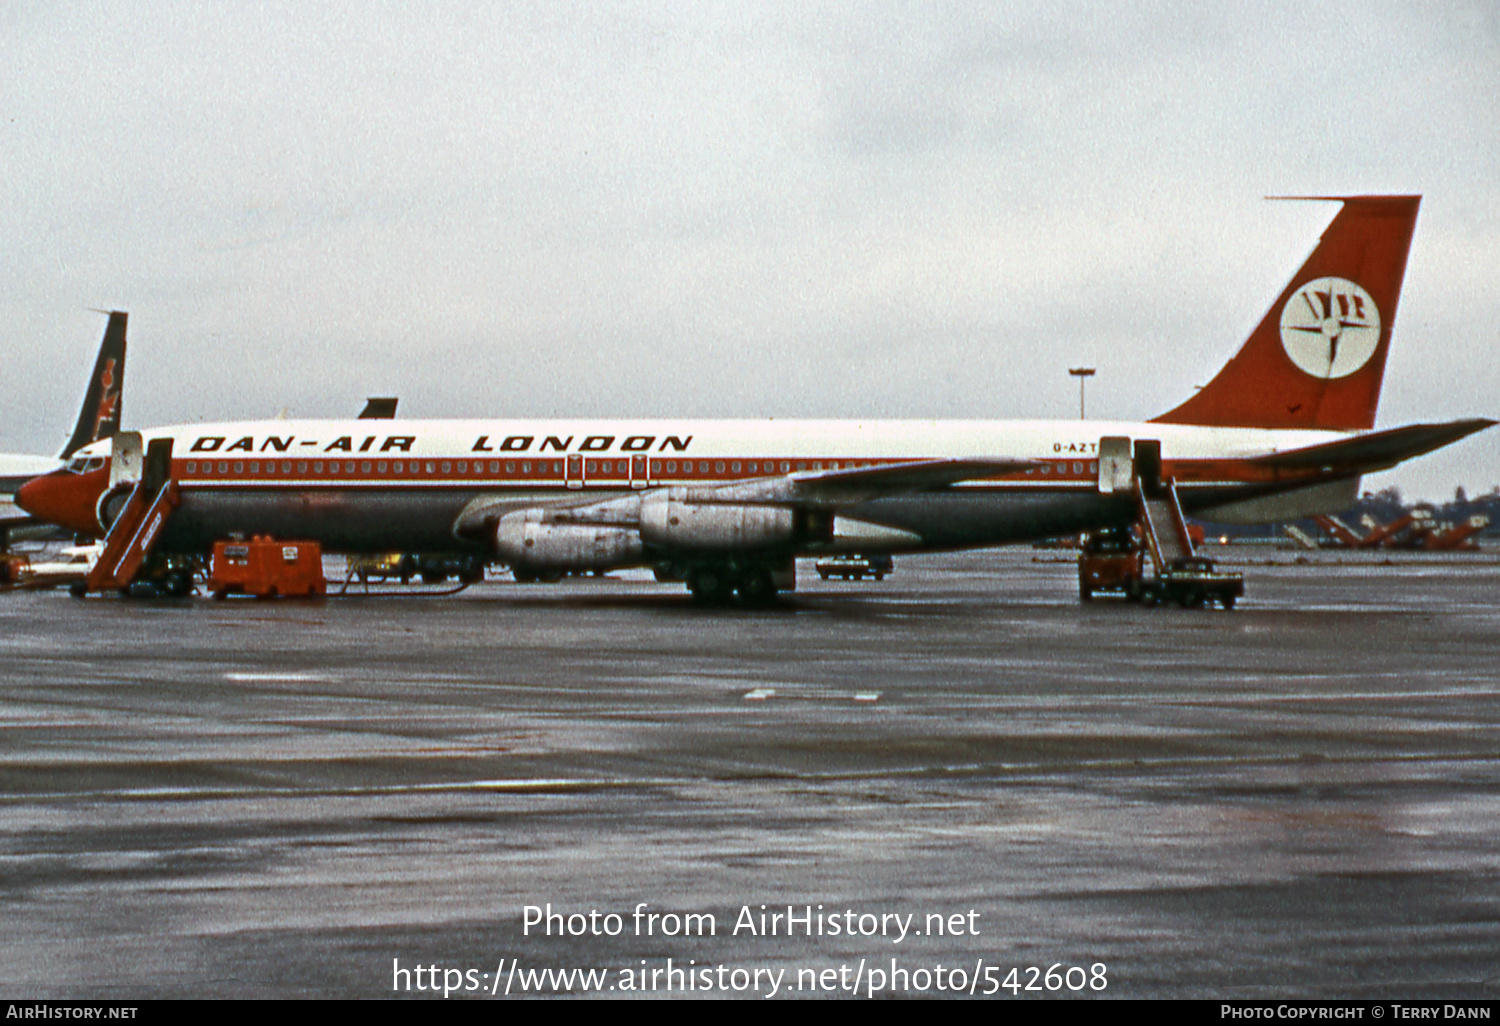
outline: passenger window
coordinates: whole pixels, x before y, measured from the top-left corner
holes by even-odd
[[[384,475],[387,471],[387,464],[384,460],[377,463],[377,472]]]
[[[228,463],[222,460],[218,465],[218,474],[227,474],[228,470]]]
[[[491,461],[489,465],[489,471],[492,475],[499,473],[499,461]],[[509,464],[508,464],[508,471],[510,466]]]
[[[531,463],[528,461],[522,463],[522,472],[525,474],[530,474],[532,468]]]
[[[677,464],[675,460],[668,460],[666,466],[666,471],[670,474],[676,473],[677,469]]]
[[[361,462],[361,474],[369,474],[372,469],[372,463],[368,461]]]
[[[332,474],[336,474],[339,472],[340,466],[337,461],[330,461],[328,465],[329,473]]]
[[[252,474],[259,474],[260,466],[258,461],[250,462],[249,471]]]
[[[790,471],[790,465],[789,461],[781,461],[780,468],[781,472],[786,473]]]
[[[284,461],[281,466],[282,473],[291,473],[292,465],[290,461]]]
[[[467,473],[467,461],[460,461],[457,465],[457,473]],[[446,470],[446,463],[445,468]]]
[[[593,474],[597,472],[597,462],[592,460],[586,462],[586,473]]]
[[[1081,463],[1075,462],[1072,467],[1074,474],[1081,474],[1083,468]]]
[[[513,474],[515,471],[515,465],[513,461],[508,461],[505,465],[505,470],[506,474]]]
[[[191,474],[196,473],[196,461],[189,461],[186,465],[186,473]]]
[[[320,461],[315,461],[313,465],[313,472],[317,474],[323,473],[324,467],[323,463]]]
[[[308,464],[304,461],[299,461],[297,468],[298,474],[306,474],[308,471]]]
[[[395,462],[392,467],[393,473],[404,473],[404,462]]]
[[[427,461],[425,465],[425,473],[431,474],[435,472],[435,463],[432,461]],[[446,469],[446,463],[445,465],[445,471]]]
[[[725,472],[726,467],[724,461],[718,461],[715,465],[715,472],[721,474]]]

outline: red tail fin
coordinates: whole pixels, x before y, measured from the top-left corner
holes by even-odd
[[[1363,429],[1373,427],[1406,262],[1420,202],[1420,196],[1329,197],[1344,203],[1316,248],[1239,351],[1204,388],[1176,408],[1153,419],[1157,422],[1222,426],[1282,428]]]

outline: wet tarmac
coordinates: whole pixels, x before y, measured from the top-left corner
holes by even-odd
[[[874,989],[873,969],[920,971],[895,992],[936,994],[939,963],[983,993],[1008,977],[1023,987],[1057,964],[1055,996],[1496,998],[1500,987],[1500,565],[1490,560],[1248,561],[1246,601],[1233,613],[1078,603],[1071,565],[1031,549],[898,560],[896,574],[880,584],[821,583],[805,570],[797,598],[774,611],[703,610],[646,577],[532,586],[490,583],[449,598],[377,597],[316,602],[71,600],[64,592],[0,595],[0,997],[428,996],[458,969],[455,996],[497,993],[538,969],[605,968],[604,991],[638,981],[658,995],[706,966],[725,987],[780,968],[782,995],[810,982]],[[823,934],[760,934],[761,905],[823,917]],[[633,919],[640,902],[650,912],[714,915],[713,936],[662,936],[682,921]],[[582,918],[523,931],[526,905],[547,906]],[[898,944],[889,918],[888,914],[914,917]]]

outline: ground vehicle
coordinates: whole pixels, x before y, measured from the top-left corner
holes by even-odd
[[[305,541],[283,541],[261,536],[250,540],[220,541],[214,547],[208,589],[217,600],[236,592],[267,598],[285,596],[322,596],[327,591],[322,566],[321,548],[318,543]]]
[[[857,580],[871,575],[877,580],[881,580],[893,570],[893,560],[887,553],[864,554],[840,554],[818,560],[815,566],[820,578],[824,580],[834,577]]]
[[[400,556],[392,572],[407,584],[413,576],[419,576],[425,584],[443,583],[453,576],[466,585],[484,580],[485,560],[473,555],[408,553]]]
[[[1156,578],[1141,585],[1140,599],[1145,603],[1174,602],[1185,608],[1197,607],[1216,602],[1227,610],[1233,608],[1237,599],[1243,595],[1243,577],[1238,573],[1216,571],[1213,561],[1202,557],[1194,556],[1171,560]]]
[[[1140,598],[1144,568],[1143,548],[1130,528],[1110,527],[1091,532],[1085,536],[1078,564],[1080,596],[1081,601],[1089,601],[1099,592],[1121,595],[1132,600]]]

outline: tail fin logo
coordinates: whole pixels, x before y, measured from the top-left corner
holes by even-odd
[[[1369,361],[1378,347],[1381,335],[1380,313],[1370,293],[1353,281],[1338,277],[1323,277],[1303,284],[1284,305],[1280,321],[1280,334],[1284,350],[1295,365],[1311,377],[1328,380],[1346,377],[1357,371]]]
[[[115,377],[116,361],[112,358],[107,361],[99,380],[101,391],[95,419],[92,441],[98,440],[113,431],[105,429],[118,429],[118,408],[119,392]]]

